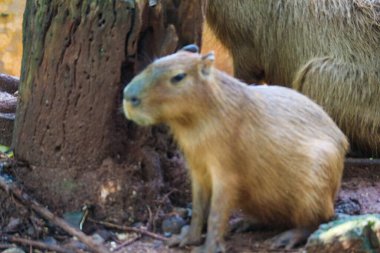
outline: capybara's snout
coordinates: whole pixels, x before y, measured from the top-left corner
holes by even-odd
[[[141,103],[141,88],[137,87],[140,84],[131,82],[124,88],[123,95],[123,101],[129,104],[133,107],[136,107],[140,105]]]

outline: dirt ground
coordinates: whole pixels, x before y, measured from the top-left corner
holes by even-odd
[[[353,215],[357,214],[380,213],[380,179],[380,167],[372,165],[363,167],[355,166],[346,166],[345,172],[340,193],[337,200],[336,208],[337,212]],[[17,235],[24,238],[30,238],[34,240],[39,240],[48,241],[47,238],[54,238],[54,244],[61,245],[67,245],[67,241],[72,241],[69,236],[58,229],[53,227],[47,223],[37,215],[26,208],[13,198],[1,191],[0,194],[0,202],[1,206],[0,215],[0,224],[2,229],[0,235],[10,234]],[[169,248],[160,240],[154,239],[148,236],[143,236],[137,239],[130,240],[136,234],[127,232],[123,232],[98,225],[91,226],[91,220],[87,224],[86,232],[91,235],[98,234],[107,234],[107,236],[102,236],[106,246],[115,252],[128,253],[126,252],[149,253],[163,253],[165,252],[180,253],[191,252],[190,248],[181,249],[175,248]],[[245,233],[237,233],[227,236],[227,252],[286,252],[283,250],[269,251],[266,241],[277,234],[280,231],[263,230]],[[153,217],[154,220],[156,233],[160,235],[160,221],[168,214],[164,213]],[[6,240],[0,240],[0,251],[10,246]],[[12,228],[11,219],[5,215],[5,209],[8,213],[13,213],[12,218],[14,223],[19,223]],[[30,248],[15,242],[16,246],[23,247],[25,251]],[[287,252],[303,252],[303,247]],[[124,233],[124,238],[116,237],[118,233]]]
[[[380,167],[376,166],[370,166],[360,167],[351,166],[346,167],[341,189],[337,201],[336,208],[337,212],[353,215],[359,214],[380,213]],[[228,252],[240,252],[244,253],[253,252],[302,252],[303,248],[301,247],[291,251],[279,250],[269,250],[266,241],[276,235],[280,231],[255,231],[257,232],[240,233],[231,235],[227,237],[227,244]],[[189,249],[179,250],[181,249],[169,249],[160,241],[149,240],[147,241],[141,240],[123,249],[122,253],[132,252],[161,253],[165,252],[180,253],[190,252]]]

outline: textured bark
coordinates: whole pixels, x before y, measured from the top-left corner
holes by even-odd
[[[113,209],[124,209],[137,203],[124,199],[131,190],[127,181],[136,176],[146,184],[154,185],[153,193],[157,199],[166,181],[171,178],[162,171],[163,166],[174,169],[184,166],[164,127],[142,129],[125,120],[120,111],[121,93],[124,84],[154,58],[167,54],[186,44],[200,42],[203,4],[201,0],[183,1],[174,0],[158,1],[123,1],[77,0],[69,1],[53,0],[51,1],[27,1],[24,17],[23,40],[24,47],[19,101],[13,138],[13,144],[17,158],[28,162],[33,170],[20,171],[18,175],[21,180],[48,204],[54,208],[72,209],[79,208],[84,202],[106,206],[111,200]],[[106,187],[113,197],[104,202],[99,194]],[[128,203],[117,206],[123,200]],[[139,169],[138,173],[133,172],[135,167]]]

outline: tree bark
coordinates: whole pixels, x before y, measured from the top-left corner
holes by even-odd
[[[120,110],[122,86],[153,59],[173,52],[180,47],[189,43],[200,43],[201,29],[203,17],[203,4],[201,0],[124,1],[118,0],[74,0],[70,1],[52,0],[50,1],[27,1],[23,27],[23,52],[21,80],[13,140],[16,158],[30,163],[30,169],[22,169],[17,173],[20,180],[51,208],[66,210],[79,209],[85,202],[112,209],[107,215],[113,214],[117,218],[125,218],[125,210],[130,207],[135,207],[139,201],[128,198],[132,193],[143,189],[144,193],[137,192],[137,197],[149,197],[149,187],[153,186],[150,198],[160,198],[172,175],[165,175],[164,166],[169,171],[184,167],[183,163],[168,135],[166,127],[140,128],[125,120]],[[133,183],[142,181],[142,185],[134,186]],[[137,216],[130,214],[127,219],[131,221],[131,216]]]

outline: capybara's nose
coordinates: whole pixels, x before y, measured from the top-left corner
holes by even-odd
[[[124,100],[125,100],[130,103],[133,107],[136,107],[140,105],[141,104],[141,100],[138,96],[133,93],[135,92],[131,92],[131,89],[128,89],[128,85],[124,90],[123,92],[123,96]]]

